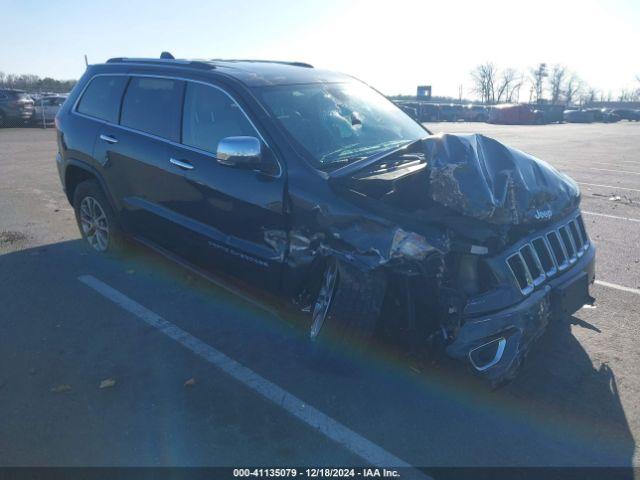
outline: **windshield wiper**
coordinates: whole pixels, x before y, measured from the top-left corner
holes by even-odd
[[[329,170],[335,168],[335,164],[342,164],[365,160],[371,156],[382,150],[386,151],[392,145],[392,150],[398,148],[399,145],[404,143],[401,141],[389,141],[379,144],[363,147],[358,143],[339,148],[320,157],[320,161],[321,165],[320,169],[325,170]],[[334,160],[325,161],[328,157],[338,154]],[[367,152],[374,152],[369,155],[364,154]],[[352,152],[352,155],[344,155]],[[359,146],[361,148],[353,148]]]
[[[336,155],[336,158],[327,162],[327,164],[344,160],[344,158],[340,158],[342,154],[353,151],[358,150],[354,147],[357,147],[361,144],[357,143],[344,146],[337,149],[327,153],[323,155],[319,158],[320,163],[324,163],[330,157]]]
[[[385,158],[390,155],[410,147],[424,140],[423,138],[415,140],[411,140],[380,152],[353,161],[348,164],[331,171],[331,177],[340,177],[350,175],[364,168]]]

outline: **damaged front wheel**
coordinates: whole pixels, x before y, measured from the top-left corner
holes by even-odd
[[[373,334],[378,320],[384,299],[386,287],[386,279],[383,271],[373,271],[363,272],[353,266],[330,258],[324,269],[322,280],[313,309],[312,319],[309,336],[314,345],[328,341],[339,344],[346,343],[352,348],[365,346]]]

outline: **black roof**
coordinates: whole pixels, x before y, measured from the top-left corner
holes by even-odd
[[[251,87],[293,84],[344,82],[354,80],[350,76],[326,70],[317,69],[307,63],[299,62],[270,61],[264,60],[237,60],[233,59],[193,60],[161,58],[134,58],[118,57],[107,60],[107,64],[138,64],[156,66],[165,66],[177,68],[216,72],[232,77]]]

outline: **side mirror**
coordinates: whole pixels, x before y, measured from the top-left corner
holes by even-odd
[[[249,136],[235,136],[223,138],[219,143],[217,147],[216,159],[221,164],[231,167],[250,169],[260,168],[262,163],[261,143],[257,138]]]

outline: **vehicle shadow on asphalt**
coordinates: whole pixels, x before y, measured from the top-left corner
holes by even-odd
[[[530,353],[518,377],[498,395],[509,397],[545,415],[550,422],[557,422],[557,429],[568,431],[579,437],[590,438],[605,450],[609,450],[618,458],[626,460],[625,464],[616,466],[630,466],[629,478],[633,478],[633,458],[636,445],[621,401],[613,367],[604,362],[596,366],[572,331],[572,327],[585,328],[603,334],[599,328],[577,317],[579,312],[570,318],[556,319],[549,325],[545,333]]]
[[[577,444],[589,445],[568,455],[564,464],[562,452],[555,457],[544,454],[537,458],[535,449],[529,451],[522,463],[545,466],[551,461],[568,466],[605,466],[628,467],[631,479],[635,442],[619,394],[613,367],[605,363],[596,366],[572,332],[572,327],[598,329],[598,325],[590,325],[575,316],[569,319],[554,321],[530,353],[517,379],[501,389],[492,391],[454,362],[420,363],[418,376],[422,382],[442,382],[446,388],[457,389],[473,407],[473,411],[488,411],[506,421],[501,410],[513,413],[515,418],[528,417],[532,424],[541,424],[549,437],[568,437]],[[100,277],[105,260],[84,248],[82,242],[75,240],[35,247],[0,255],[0,301],[10,315],[19,316],[19,312],[11,306],[17,296],[34,297],[45,306],[46,285],[38,285],[37,280],[68,282],[70,289],[76,288],[76,278],[79,273],[92,273]],[[434,426],[433,418],[439,417],[439,412],[429,412],[424,405],[428,398],[409,398],[425,391],[408,386],[405,392],[394,390],[383,396],[371,397],[369,407],[383,411],[391,407],[385,402],[404,402],[403,416],[419,416],[416,422]],[[141,247],[134,247],[124,257],[108,257],[107,262],[123,271],[133,264],[139,269],[152,268],[183,278],[192,274]],[[454,433],[447,432],[451,437],[468,443],[468,447],[492,441],[486,432],[461,417]],[[176,288],[215,290],[207,281],[177,281]],[[369,371],[360,375],[357,370],[348,373],[356,383],[376,379],[365,359],[363,363]],[[315,391],[314,404],[322,405],[324,399],[318,396],[335,396],[335,391],[328,389]],[[259,351],[259,355],[286,356],[292,352],[272,348]],[[362,403],[363,393],[353,392],[352,401],[358,402],[358,411],[368,406]],[[416,423],[415,431],[407,432],[407,438],[426,434]],[[414,365],[395,363],[393,368],[409,371]],[[452,455],[451,463],[456,464],[455,455],[460,455],[455,448],[448,455]],[[512,457],[503,460],[508,465],[519,460]],[[457,407],[453,406],[446,415],[455,415]],[[485,459],[487,465],[496,465],[495,459]],[[438,432],[430,431],[429,437],[438,436]],[[321,376],[325,381],[330,373],[324,372]],[[341,401],[350,400],[348,391]],[[270,359],[266,362],[279,363],[278,359]],[[300,344],[291,348],[299,350]],[[549,447],[540,445],[544,451]],[[257,294],[249,290],[248,295]]]

